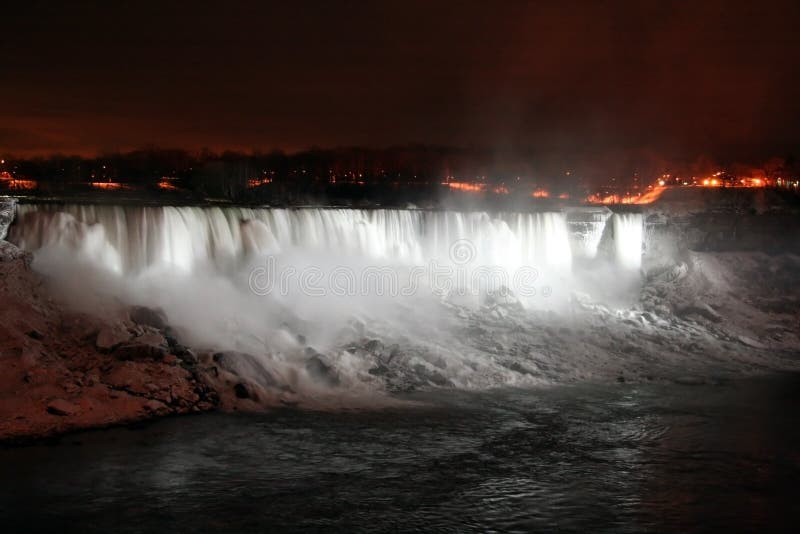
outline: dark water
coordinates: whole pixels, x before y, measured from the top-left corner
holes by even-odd
[[[428,407],[361,413],[313,413],[285,410],[263,415],[208,415],[160,421],[142,428],[86,433],[63,438],[59,444],[0,450],[0,520],[4,530],[152,531],[379,530],[573,530],[592,531],[792,529],[800,515],[800,380],[795,375],[703,386],[661,385],[643,386],[621,385],[564,387],[533,391],[497,391],[479,394],[450,393],[427,397]]]

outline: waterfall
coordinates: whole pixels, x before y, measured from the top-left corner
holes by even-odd
[[[519,351],[517,346],[535,346],[524,336],[538,335],[537,319],[572,310],[574,294],[595,291],[602,296],[623,286],[617,280],[640,264],[642,216],[583,213],[568,221],[568,213],[501,213],[382,209],[199,207],[20,204],[8,239],[34,254],[33,267],[54,281],[63,297],[81,311],[100,314],[108,302],[161,307],[184,344],[207,351],[236,350],[257,356],[264,368],[297,391],[315,392],[319,386],[307,368],[309,354],[320,352],[346,388],[361,391],[382,383],[401,389],[410,384],[442,383],[442,379],[460,387],[478,387],[538,380],[517,360],[541,356],[538,350]],[[612,232],[616,266],[597,250],[601,235],[610,240]],[[366,339],[380,339],[397,357],[364,349]],[[529,310],[531,323],[519,322]]]
[[[613,224],[615,257],[618,265],[627,270],[636,270],[640,268],[641,262],[643,235],[643,219],[641,214],[635,213],[616,213],[612,216]]]
[[[39,264],[51,271],[63,264],[75,270],[92,269],[132,281],[150,278],[190,282],[210,276],[258,294],[280,290],[282,296],[296,302],[312,295],[375,296],[420,294],[448,295],[465,305],[479,304],[489,293],[508,287],[529,307],[563,310],[573,289],[583,290],[599,283],[591,276],[599,239],[610,213],[576,216],[559,212],[531,213],[502,213],[383,209],[200,207],[24,204],[18,207],[18,217],[10,229],[10,240],[42,260]],[[621,274],[635,271],[640,267],[643,232],[641,214],[613,214],[612,219],[614,260]],[[581,258],[581,266],[573,271],[573,258]],[[288,283],[281,285],[280,278],[285,275]],[[607,266],[597,272],[605,276]],[[347,287],[343,295],[339,285]]]
[[[594,259],[598,254],[598,250],[607,221],[612,214],[607,207],[573,207],[565,210],[570,237],[571,248],[575,258]]]
[[[155,267],[167,267],[189,273],[201,266],[211,265],[224,268],[252,255],[277,254],[287,250],[355,257],[390,265],[418,265],[434,260],[447,264],[452,263],[453,246],[462,242],[467,248],[471,265],[497,266],[512,270],[524,265],[544,270],[569,272],[572,260],[569,234],[563,213],[508,213],[492,215],[482,212],[465,213],[440,211],[377,209],[371,210],[321,208],[284,209],[229,207],[143,207],[96,205],[19,205],[18,219],[12,230],[12,239],[24,249],[35,251],[45,246],[62,245],[115,272],[129,274]]]

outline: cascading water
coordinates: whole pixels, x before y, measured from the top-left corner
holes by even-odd
[[[607,220],[612,214],[608,208],[602,207],[574,207],[566,210],[567,223],[569,231],[571,248],[575,258],[592,260],[597,257],[599,248]]]
[[[76,302],[86,293],[101,292],[127,303],[161,307],[189,345],[204,350],[239,350],[258,355],[257,362],[297,391],[314,390],[306,365],[310,354],[325,353],[326,366],[337,370],[339,385],[357,392],[378,382],[389,389],[428,384],[449,384],[459,387],[487,387],[500,384],[540,382],[547,373],[564,372],[564,361],[553,360],[538,369],[521,364],[527,359],[559,358],[557,349],[545,354],[532,349],[545,341],[534,337],[547,334],[523,313],[547,313],[551,310],[569,311],[573,290],[613,286],[615,274],[605,275],[609,281],[578,284],[575,277],[585,275],[587,265],[581,264],[581,273],[573,273],[573,257],[592,258],[607,215],[591,223],[589,238],[574,239],[564,213],[489,213],[415,210],[303,208],[138,207],[42,204],[20,206],[9,238],[23,248],[34,252],[34,267],[77,292]],[[616,268],[623,274],[638,266],[642,235],[640,215],[613,215]],[[362,347],[363,341],[378,338],[391,354]],[[380,277],[391,279],[388,287],[376,289]],[[605,259],[598,259],[602,274],[609,268]],[[260,284],[268,273],[273,277],[269,284]],[[511,295],[496,290],[511,288]]]
[[[119,274],[133,274],[152,267],[172,267],[189,273],[201,265],[223,267],[248,256],[263,254],[279,254],[288,249],[316,252],[331,252],[402,265],[417,265],[433,260],[450,264],[453,245],[461,241],[469,246],[469,263],[514,269],[526,265],[547,270],[569,271],[572,257],[567,227],[561,213],[513,214],[461,213],[442,211],[400,210],[203,208],[191,207],[133,207],[78,205],[21,205],[12,238],[23,248],[34,251],[46,246],[63,245]]]
[[[643,222],[642,215],[637,213],[626,213],[624,214],[616,213],[612,216],[613,224],[615,256],[618,264],[624,269],[629,270],[636,270],[640,268],[641,264],[643,233]]]

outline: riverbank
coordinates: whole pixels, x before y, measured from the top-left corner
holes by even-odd
[[[49,292],[46,280],[31,269],[31,255],[4,240],[0,243],[0,353],[0,442],[17,442],[77,430],[134,422],[155,417],[211,410],[217,405],[217,396],[201,376],[190,351],[170,343],[158,312],[142,308],[129,308],[120,304],[95,316],[71,311],[58,303]]]

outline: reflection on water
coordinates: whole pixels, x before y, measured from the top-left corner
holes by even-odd
[[[263,415],[211,415],[165,420],[137,430],[121,429],[64,437],[59,444],[0,450],[0,521],[11,530],[74,528],[83,531],[136,530],[263,530],[268,527],[392,530],[580,529],[630,531],[690,528],[787,528],[795,523],[800,469],[800,380],[792,375],[707,386],[655,385],[580,386],[531,391],[508,390],[477,394],[449,392],[415,396],[423,407],[364,413],[313,413],[285,410]]]

